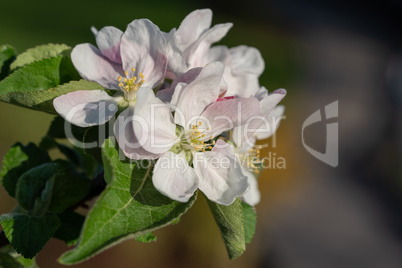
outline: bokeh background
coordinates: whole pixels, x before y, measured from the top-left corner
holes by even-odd
[[[12,44],[20,53],[33,46],[49,43],[64,43],[73,46],[79,43],[95,42],[89,27],[115,26],[123,30],[135,18],[148,18],[165,31],[178,26],[183,18],[194,9],[210,7],[214,13],[213,23],[233,22],[234,26],[221,43],[231,47],[244,44],[258,48],[265,59],[266,67],[260,82],[271,91],[280,87],[288,89],[288,94],[282,103],[286,106],[286,119],[282,121],[275,140],[264,141],[270,145],[264,152],[267,157],[271,153],[271,168],[264,171],[260,180],[262,199],[257,207],[258,219],[256,235],[243,256],[233,261],[229,261],[217,227],[202,196],[178,224],[155,232],[158,239],[157,243],[142,244],[133,240],[126,241],[75,267],[85,268],[134,267],[270,267],[276,268],[387,267],[402,267],[402,212],[401,207],[402,185],[402,125],[401,115],[402,93],[402,5],[400,1],[386,0],[380,2],[360,1],[275,0],[243,1],[164,1],[160,0],[134,1],[125,0],[69,1],[16,1],[2,0],[0,6],[0,44]],[[0,159],[15,142],[39,142],[53,117],[0,102]],[[320,161],[308,153],[302,142],[302,124],[312,113],[335,101],[339,101],[339,117],[313,124],[304,130],[306,144],[321,152],[325,151],[326,123],[339,122],[339,165],[335,168]],[[62,242],[52,239],[37,257],[40,268],[64,267],[55,261],[67,248]],[[0,187],[0,213],[9,212],[16,203]],[[286,161],[286,168],[279,168],[273,161]]]

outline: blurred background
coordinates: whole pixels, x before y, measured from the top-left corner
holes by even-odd
[[[264,142],[270,144],[263,154],[271,159],[271,167],[263,172],[259,182],[263,198],[257,208],[258,219],[256,235],[243,256],[233,261],[229,261],[217,227],[202,196],[178,224],[155,232],[157,243],[142,244],[133,240],[126,241],[75,267],[97,268],[122,267],[270,267],[275,268],[388,267],[402,267],[402,123],[402,2],[394,0],[385,0],[380,2],[358,1],[277,0],[271,1],[196,1],[188,2],[153,0],[139,2],[126,0],[68,1],[6,1],[1,1],[0,32],[0,44],[11,44],[21,53],[28,48],[47,43],[65,43],[71,46],[94,41],[90,28],[112,25],[123,30],[135,18],[148,18],[165,31],[178,26],[183,18],[194,9],[211,8],[214,13],[213,23],[233,22],[234,26],[221,43],[230,47],[244,44],[258,48],[265,59],[266,68],[259,82],[271,91],[280,87],[288,89],[288,94],[282,102],[286,107],[286,119],[282,121],[275,138]],[[45,133],[53,116],[0,103],[0,117],[2,128],[0,132],[0,159],[16,141],[38,143]],[[325,153],[327,123],[339,123],[339,165],[334,168],[313,157],[305,148],[302,141],[302,124],[309,116],[321,108],[324,120],[304,129],[304,142],[315,150]],[[57,259],[67,248],[62,241],[52,240],[37,257],[40,268],[64,267],[57,263]],[[14,200],[0,187],[0,213],[7,213],[15,206]],[[324,106],[339,100],[339,117],[325,120]]]

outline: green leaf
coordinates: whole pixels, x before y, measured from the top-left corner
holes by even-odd
[[[58,168],[55,178],[55,182],[53,188],[52,197],[49,209],[50,212],[60,213],[64,211],[68,208],[76,204],[87,196],[90,190],[91,185],[91,181],[83,174],[76,172],[75,168],[68,162],[60,160],[56,161]]]
[[[186,203],[182,203],[169,199],[158,192],[154,187],[152,181],[152,174],[153,166],[141,167],[138,162],[129,163],[120,161],[118,152],[114,146],[114,138],[105,141],[103,148],[103,158],[105,173],[105,180],[110,182],[90,212],[87,217],[76,248],[64,254],[59,261],[65,264],[72,264],[81,262],[125,239],[138,237],[170,224],[172,222],[186,212],[193,204],[196,198],[196,194]],[[143,162],[144,165],[149,162]]]
[[[228,206],[220,205],[211,201],[207,199],[208,204],[215,220],[220,230],[222,236],[230,259],[235,259],[241,255],[242,255],[245,250],[245,232],[243,214],[243,210],[240,199],[236,199],[232,204]]]
[[[10,255],[6,253],[0,252],[0,267],[3,268],[24,268],[24,266]]]
[[[17,56],[16,60],[10,66],[11,70],[18,68],[31,63],[35,61],[37,61],[41,60],[45,58],[55,57],[71,49],[70,47],[64,44],[45,44],[47,45],[36,46],[38,47],[28,49],[28,50]]]
[[[8,214],[4,214],[0,216],[0,222],[7,238],[13,246],[15,250],[26,258],[32,258],[40,251],[58,228],[60,224],[58,217],[53,214],[49,214],[40,217],[14,213],[10,213]]]
[[[73,167],[69,162],[58,160],[59,161],[44,164],[36,167],[24,173],[20,178],[17,184],[17,192],[16,196],[20,206],[35,215],[43,215],[48,212],[60,213],[79,202],[89,193],[91,182],[83,174],[77,173]]]
[[[54,237],[58,239],[63,240],[68,246],[76,244],[83,224],[85,219],[85,217],[79,214],[69,210],[66,211],[59,215],[59,218],[61,223],[59,229],[55,232]]]
[[[103,165],[102,151],[101,146],[110,135],[110,126],[114,126],[108,122],[107,123],[102,125],[90,127],[86,129],[84,136],[83,135],[84,151],[85,153],[91,155],[95,160],[95,161],[101,165]],[[96,144],[96,146],[91,146],[92,143]]]
[[[46,213],[51,201],[53,188],[54,184],[54,179],[58,174],[58,168],[57,164],[53,163],[46,163],[39,166],[33,168],[24,173],[19,179],[17,184],[16,197],[20,206],[24,209],[28,211],[32,212],[36,215],[40,214],[41,215]]]
[[[43,90],[51,88],[56,86],[60,84],[60,78],[59,69],[63,56],[60,56],[49,58],[34,62],[17,70],[6,78],[0,82],[0,99],[3,101],[7,101],[7,96],[10,96],[6,93],[19,92],[31,92]]]
[[[251,206],[243,202],[242,203],[244,221],[245,235],[245,239],[247,244],[250,243],[255,233],[257,215],[255,209]]]
[[[16,52],[14,48],[12,46],[8,45],[2,45],[0,48],[0,80],[1,80],[7,76],[9,72],[10,66],[10,65],[15,59]]]
[[[78,74],[72,66],[71,58],[60,55],[55,57],[47,58],[29,64],[22,67],[0,82],[0,101],[2,101],[28,108],[56,114],[53,105],[54,98],[72,91],[82,90],[103,89],[101,86],[95,83],[83,80],[79,81],[74,81],[70,83],[59,86],[62,83],[75,79],[79,79]]]
[[[16,252],[12,245],[10,244],[7,245],[0,248],[0,253],[6,254],[10,256],[16,261],[18,262],[19,266],[16,267],[25,268],[39,268],[36,262],[35,258],[29,259],[25,258]],[[3,264],[4,265],[3,267],[0,259],[0,267],[5,268],[10,267],[8,266]],[[1,257],[0,257],[1,260],[3,258]],[[9,266],[11,267],[13,267],[14,266]]]
[[[157,238],[158,237],[154,236],[151,232],[137,237],[135,237],[135,239],[136,241],[144,243],[148,243],[153,242],[157,240]]]
[[[3,185],[11,197],[15,197],[16,187],[17,182],[21,175],[28,170],[44,163],[50,162],[51,160],[48,153],[38,148],[35,144],[31,143],[25,146],[19,143],[12,146],[6,154],[3,160],[3,166],[0,175],[2,177],[2,181]]]
[[[28,259],[21,256],[20,256],[16,258],[18,262],[20,262],[23,266],[25,268],[39,268],[39,267],[36,262],[35,259],[36,258]]]

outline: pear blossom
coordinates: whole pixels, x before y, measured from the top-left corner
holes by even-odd
[[[139,19],[130,23],[124,33],[115,27],[104,27],[99,31],[93,30],[98,48],[88,43],[77,45],[73,50],[71,55],[73,64],[83,79],[95,82],[106,88],[116,92],[112,97],[103,90],[80,90],[63,95],[54,99],[53,103],[56,110],[61,116],[71,123],[83,127],[104,124],[114,116],[120,107],[124,108],[135,105],[140,99],[140,91],[148,91],[158,86],[164,78],[167,64],[166,53],[166,42],[164,37],[157,26],[147,19]]]
[[[260,113],[258,117],[255,117],[245,125],[235,127],[232,132],[232,141],[241,166],[242,173],[248,178],[248,182],[250,186],[250,190],[242,196],[242,200],[252,206],[254,206],[260,202],[260,193],[258,187],[258,182],[256,176],[259,172],[259,165],[262,164],[260,157],[260,150],[263,146],[256,145],[256,141],[266,139],[273,135],[276,131],[278,127],[284,111],[284,106],[281,105],[277,106],[286,94],[286,90],[282,89],[279,89],[269,94],[263,86],[259,91],[256,97],[260,99]]]
[[[221,92],[222,78],[224,67],[222,63],[214,62],[197,71],[198,75],[194,75],[194,80],[188,83],[178,82],[171,100],[171,104],[174,108],[174,116],[170,112],[170,108],[150,91],[144,100],[136,105],[131,113],[137,115],[140,120],[130,119],[126,128],[123,122],[129,116],[129,112],[115,122],[122,128],[115,129],[115,134],[119,144],[129,144],[130,140],[136,142],[135,146],[124,146],[126,155],[131,158],[137,159],[154,157],[158,159],[155,166],[152,180],[155,187],[163,194],[175,200],[182,202],[188,201],[198,187],[210,200],[223,205],[230,205],[236,198],[244,195],[248,189],[247,177],[242,174],[240,167],[236,162],[234,147],[219,138],[216,142],[215,138],[223,132],[245,123],[250,117],[259,113],[259,101],[255,98],[233,98],[217,101]],[[217,167],[213,165],[213,161],[220,163],[225,161],[226,167]],[[241,107],[240,114],[237,107]]]

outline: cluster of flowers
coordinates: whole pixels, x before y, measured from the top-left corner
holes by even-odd
[[[185,18],[178,29],[173,29],[168,33],[163,32],[148,19],[138,19],[130,23],[124,33],[115,27],[105,27],[98,31],[92,28],[98,47],[88,44],[76,45],[71,55],[74,66],[84,79],[98,83],[106,89],[115,90],[113,97],[103,90],[84,90],[72,92],[54,99],[54,106],[57,112],[72,124],[83,127],[104,124],[119,113],[114,125],[114,134],[121,149],[129,159],[157,159],[152,178],[154,186],[163,194],[175,200],[186,202],[198,188],[212,201],[228,206],[238,197],[250,205],[258,204],[260,197],[256,177],[259,160],[259,148],[255,146],[256,140],[267,138],[274,133],[285,108],[277,105],[287,92],[282,88],[269,94],[265,88],[259,86],[259,77],[264,69],[264,62],[258,49],[242,45],[230,49],[225,46],[210,46],[223,38],[231,27],[231,23],[219,24],[211,27],[212,12],[208,9],[194,11]]]

